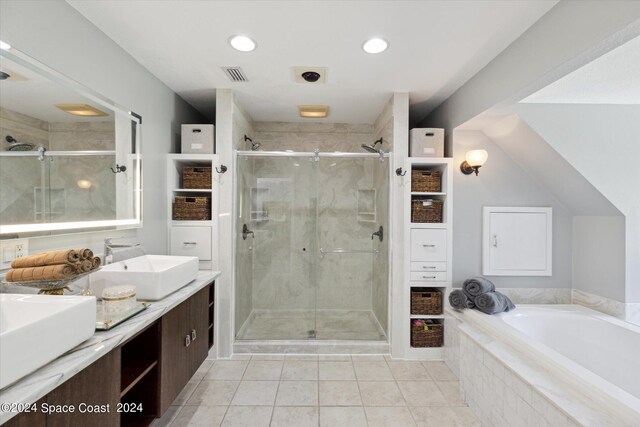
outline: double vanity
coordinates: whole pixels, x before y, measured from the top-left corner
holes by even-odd
[[[2,320],[0,327],[0,344],[2,364],[0,402],[11,405],[0,411],[0,424],[11,426],[91,425],[96,426],[147,425],[163,414],[204,360],[213,344],[214,296],[214,282],[220,272],[198,271],[196,258],[159,256],[147,255],[104,267],[92,281],[92,289],[126,283],[135,284],[139,299],[154,301],[147,309],[114,328],[106,331],[94,331],[96,318],[96,299],[89,297],[1,294]]]

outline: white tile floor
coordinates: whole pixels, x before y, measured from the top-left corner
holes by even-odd
[[[163,418],[155,421],[154,426],[261,427],[306,427],[367,427],[387,426],[442,427],[480,426],[479,422],[461,398],[457,379],[443,362],[416,362],[394,361],[384,356],[345,356],[241,355],[231,360],[205,361]]]

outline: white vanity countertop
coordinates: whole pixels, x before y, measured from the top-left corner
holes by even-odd
[[[170,310],[215,280],[221,273],[217,271],[200,270],[194,281],[159,301],[152,302],[146,310],[108,331],[96,331],[93,336],[73,349],[41,368],[26,376],[0,392],[0,403],[33,403],[88,366],[130,338],[161,317]],[[4,423],[17,414],[0,411],[0,424]]]

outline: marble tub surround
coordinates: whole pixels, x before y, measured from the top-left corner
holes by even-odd
[[[200,371],[190,382],[164,417],[155,421],[154,426],[180,427],[188,425],[230,426],[343,427],[389,426],[400,427],[434,426],[441,427],[472,427],[481,425],[459,395],[459,383],[441,362],[410,362],[394,361],[380,355],[372,356],[348,355],[335,356],[297,355],[255,355],[234,356],[231,360],[217,360],[202,366]]]
[[[629,426],[637,425],[639,414],[605,392],[605,385],[576,377],[563,366],[561,361],[543,355],[514,337],[497,324],[495,319],[480,318],[480,314],[469,312],[460,313],[447,308],[446,312],[449,329],[445,338],[445,355],[447,366],[459,366],[461,394],[472,410],[485,425],[500,426],[532,425],[541,426],[572,426],[576,425]],[[593,377],[591,372],[584,374]]]
[[[161,300],[151,304],[148,309],[108,331],[98,331],[89,339],[57,359],[20,380],[14,384],[0,391],[0,402],[25,403],[34,402],[54,389],[71,377],[118,346],[155,321],[189,297],[209,284],[219,276],[221,272],[213,271],[200,271],[193,282]],[[0,412],[0,425],[12,417],[15,413]]]
[[[503,288],[501,287],[496,289],[497,290],[510,298],[514,304],[571,304],[571,288]]]
[[[578,304],[615,317],[640,326],[640,303],[626,303],[578,290],[572,289],[571,295],[573,304]]]

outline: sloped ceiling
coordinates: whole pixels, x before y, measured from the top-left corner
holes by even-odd
[[[599,191],[546,141],[524,121],[519,116],[514,114],[501,119],[483,129],[485,134],[508,154],[510,158],[547,188],[550,193],[570,210],[573,215],[620,215],[620,213],[603,194]]]

